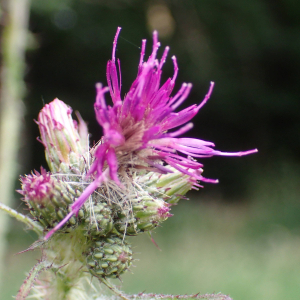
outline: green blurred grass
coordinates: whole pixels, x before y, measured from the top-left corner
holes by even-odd
[[[127,273],[122,277],[123,283],[116,281],[126,293],[133,293],[144,292],[183,294],[220,292],[228,294],[235,300],[244,300],[267,299],[277,300],[300,299],[300,233],[299,174],[291,171],[288,166],[281,166],[281,172],[279,177],[275,172],[264,172],[263,176],[257,175],[249,194],[252,200],[251,204],[226,204],[216,201],[219,199],[201,199],[201,193],[192,195],[192,201],[183,201],[177,206],[172,209],[174,216],[164,223],[162,228],[157,229],[153,236],[162,251],[157,249],[146,234],[130,238],[133,245],[137,261],[135,261],[136,268],[132,268],[133,274]],[[39,256],[39,251],[13,255],[34,241],[34,234],[22,233],[21,226],[14,224],[9,237],[10,247],[6,263],[6,276],[4,284],[5,289],[1,293],[5,299],[11,299],[9,295],[15,295],[25,276],[24,272],[29,270]]]
[[[229,295],[234,299],[248,300],[261,299],[298,299],[300,295],[300,257],[299,253],[300,239],[299,235],[292,234],[287,228],[273,226],[273,231],[265,235],[254,237],[246,234],[246,224],[251,221],[251,216],[245,208],[218,206],[214,207],[189,203],[183,203],[175,209],[175,216],[160,229],[154,238],[163,251],[158,251],[144,235],[135,240],[136,250],[142,253],[137,256],[141,259],[136,263],[137,267],[134,271],[134,275],[125,275],[123,287],[127,293],[132,292],[136,293],[142,290],[159,293],[176,293],[181,294],[222,292]]]

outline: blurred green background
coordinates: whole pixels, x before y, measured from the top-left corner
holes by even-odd
[[[147,37],[149,54],[152,45],[151,34],[154,29],[158,30],[163,49],[167,44],[171,47],[170,56],[176,55],[180,69],[175,90],[184,82],[193,82],[193,90],[183,107],[200,102],[208,90],[210,80],[216,83],[212,97],[193,120],[195,127],[187,135],[213,141],[218,150],[235,151],[259,148],[258,154],[240,158],[215,157],[203,160],[206,177],[220,179],[219,185],[206,184],[203,190],[190,194],[190,201],[182,201],[173,210],[174,216],[157,229],[154,238],[162,251],[157,250],[146,235],[132,238],[138,260],[132,274],[124,275],[122,287],[128,293],[146,292],[165,293],[204,293],[221,292],[239,300],[268,299],[300,299],[300,167],[300,103],[299,99],[300,59],[300,3],[288,0],[228,0],[171,0],[167,1],[139,0],[31,0],[25,79],[27,90],[25,101],[26,112],[20,143],[19,170],[22,175],[46,165],[42,145],[37,142],[38,128],[34,122],[42,106],[57,97],[79,111],[88,124],[92,134],[91,142],[100,139],[101,131],[94,117],[93,106],[96,82],[106,83],[106,62],[111,57],[112,43],[117,26],[122,27],[117,49],[117,56],[121,62],[123,95],[127,92],[137,73],[141,40]],[[25,275],[39,255],[38,251],[16,255],[36,240],[33,233],[24,233],[20,224],[10,222],[9,245],[5,268],[6,272],[4,299],[10,299],[10,295],[15,295]],[[170,57],[165,65],[163,78],[166,79],[174,73]],[[20,197],[16,195],[15,207],[22,211]]]

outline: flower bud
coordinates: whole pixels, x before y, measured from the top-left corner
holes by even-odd
[[[106,236],[111,232],[113,228],[113,224],[112,211],[109,205],[106,203],[99,202],[98,199],[94,199],[97,197],[94,192],[93,197],[93,204],[87,203],[86,207],[85,230],[87,231],[85,235],[90,236],[94,238],[101,236],[101,237]]]
[[[117,231],[121,233],[125,233],[128,235],[135,235],[140,232],[149,231],[155,228],[169,217],[172,216],[169,212],[169,204],[165,202],[161,199],[156,199],[151,196],[145,192],[141,193],[140,191],[139,195],[134,195],[126,202],[128,203],[123,203],[119,210],[115,219],[115,227]]]
[[[132,263],[132,251],[130,245],[126,242],[121,239],[114,236],[107,238],[103,238],[95,242],[90,249],[87,255],[86,262],[87,260],[87,265],[91,274],[97,277],[109,277],[114,278],[118,277],[128,269]]]
[[[147,174],[143,176],[139,179],[142,184],[146,185],[146,189],[152,196],[157,197],[163,198],[165,202],[172,204],[176,204],[188,191],[192,189],[196,189],[201,186],[197,182],[197,178],[190,175],[184,174],[174,168],[171,168],[174,173],[161,174],[153,172]],[[192,170],[191,173],[194,172],[197,176],[201,175],[202,170]]]
[[[27,175],[25,177],[21,177],[22,190],[18,191],[24,196],[24,200],[30,209],[30,213],[34,216],[34,218],[42,224],[45,229],[51,229],[61,221],[71,210],[71,205],[74,201],[81,193],[80,189],[69,184],[52,176],[43,169],[41,169],[41,173],[35,171],[35,174]],[[79,219],[72,216],[63,228],[65,228],[77,225],[80,219],[84,217],[84,212],[82,209],[79,213]]]
[[[88,149],[86,141],[88,140],[87,131],[87,127],[79,115],[79,126],[71,117],[72,109],[63,102],[56,98],[48,104],[46,104],[40,112],[38,118],[38,123],[41,136],[41,141],[45,148],[45,156],[50,169],[54,173],[59,172],[68,173],[72,173],[72,169],[78,170],[82,173],[85,163],[84,155],[87,155]]]

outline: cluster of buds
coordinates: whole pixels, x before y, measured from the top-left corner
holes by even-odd
[[[29,175],[20,177],[22,188],[19,192],[23,195],[25,201],[34,220],[38,222],[43,226],[45,233],[57,226],[66,218],[68,219],[55,234],[71,234],[72,232],[81,233],[85,242],[77,247],[82,247],[85,265],[93,276],[100,277],[118,277],[129,268],[133,261],[131,248],[125,237],[153,230],[170,216],[170,206],[197,184],[197,180],[184,175],[177,171],[167,174],[159,174],[152,172],[138,174],[132,170],[124,176],[119,176],[121,180],[121,186],[109,181],[97,187],[76,214],[72,214],[72,206],[92,181],[92,177],[88,173],[89,169],[88,162],[93,163],[93,156],[86,147],[85,141],[89,139],[85,124],[81,118],[79,127],[71,116],[71,108],[56,98],[41,110],[38,120],[41,136],[41,141],[45,147],[45,154],[51,173],[42,168],[40,172],[36,171]],[[83,128],[80,135],[78,128]]]
[[[50,172],[43,170],[21,177],[22,190],[20,190],[34,220],[42,225],[45,234],[43,246],[44,250],[49,250],[59,271],[65,270],[66,282],[75,276],[83,276],[84,271],[76,272],[70,266],[70,262],[79,264],[79,269],[88,271],[97,278],[118,277],[132,265],[133,260],[131,247],[126,237],[153,230],[170,217],[171,206],[178,203],[189,190],[201,188],[200,181],[216,183],[218,181],[202,177],[203,167],[195,158],[217,155],[230,156],[241,156],[256,152],[256,149],[248,151],[232,153],[213,150],[213,143],[197,139],[177,137],[192,128],[192,123],[188,123],[211,96],[213,82],[204,100],[198,105],[193,105],[179,112],[174,111],[187,97],[192,85],[184,83],[175,96],[171,97],[178,71],[176,58],[172,57],[174,65],[174,75],[160,86],[161,71],[170,48],[166,47],[161,59],[156,58],[159,44],[156,31],[153,35],[153,50],[147,61],[144,61],[146,41],[143,40],[137,78],[122,101],[121,96],[121,79],[118,73],[121,67],[116,64],[115,54],[119,28],[113,44],[112,58],[107,65],[108,88],[100,84],[96,85],[97,94],[94,106],[97,120],[103,129],[103,137],[93,148],[89,149],[88,142],[89,138],[86,124],[77,113],[78,123],[71,118],[72,109],[57,98],[44,107],[39,114],[37,123],[40,130],[40,140],[45,148],[45,153]],[[104,96],[109,91],[114,105],[107,106]],[[176,127],[176,131],[168,132]]]

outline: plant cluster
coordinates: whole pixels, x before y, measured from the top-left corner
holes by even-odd
[[[50,172],[43,169],[21,177],[21,193],[32,218],[15,213],[19,219],[23,218],[42,238],[30,248],[40,248],[42,252],[42,259],[32,270],[19,291],[17,299],[25,299],[30,292],[37,299],[93,299],[84,286],[87,278],[94,277],[104,283],[121,297],[127,298],[108,282],[106,278],[118,278],[134,263],[133,252],[127,238],[145,232],[149,233],[170,217],[171,206],[176,204],[189,190],[201,187],[200,181],[216,183],[218,181],[203,177],[203,165],[195,159],[214,155],[239,156],[255,153],[256,149],[248,151],[232,153],[213,150],[214,143],[193,138],[178,138],[193,126],[190,121],[209,98],[213,87],[213,82],[204,100],[198,105],[193,105],[176,113],[176,109],[186,100],[192,85],[184,83],[175,95],[171,96],[178,71],[176,58],[172,57],[174,64],[174,75],[161,85],[162,68],[170,48],[165,48],[161,59],[156,59],[160,44],[155,31],[153,35],[153,48],[148,60],[144,61],[146,41],[143,39],[137,77],[125,97],[121,99],[121,85],[120,62],[115,58],[116,46],[120,29],[119,27],[113,44],[112,58],[107,65],[107,75],[108,87],[103,87],[100,83],[96,85],[96,101],[94,106],[97,120],[103,130],[103,137],[90,149],[87,125],[77,112],[78,123],[72,119],[72,109],[62,101],[55,99],[40,111],[37,122],[40,132],[40,141],[44,145],[46,158]],[[112,105],[107,105],[104,97],[107,92],[111,94]],[[43,270],[46,277],[35,284],[37,277]]]

